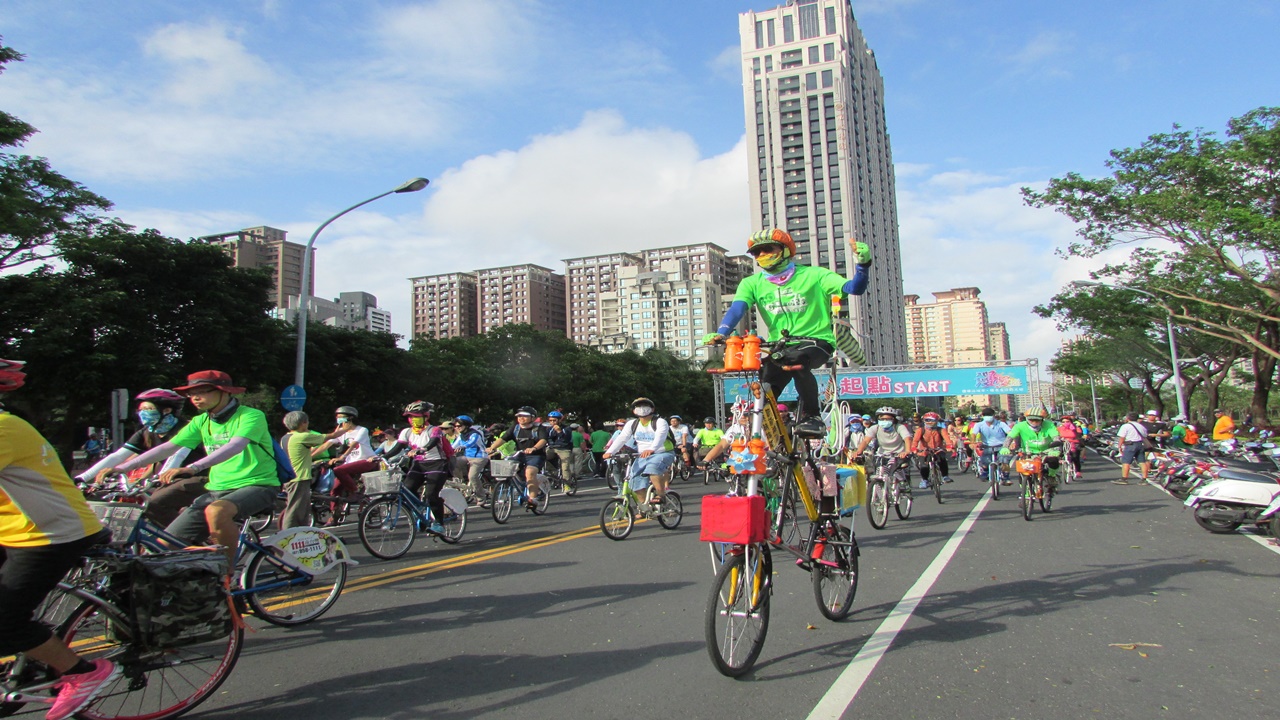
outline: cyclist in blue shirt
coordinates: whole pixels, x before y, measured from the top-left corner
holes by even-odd
[[[987,407],[982,410],[982,419],[974,425],[971,435],[974,440],[981,448],[981,452],[978,458],[978,476],[985,480],[988,472],[988,465],[997,455],[1003,446],[1011,430],[1010,426],[1003,421],[996,420],[994,408]],[[1002,466],[999,470],[999,477],[1003,485],[1012,485],[1005,470]]]
[[[455,450],[452,473],[455,478],[468,480],[473,502],[485,505],[487,496],[483,480],[483,472],[489,463],[485,434],[478,428],[474,427],[474,421],[469,415],[458,415],[453,424],[457,435],[452,445]]]

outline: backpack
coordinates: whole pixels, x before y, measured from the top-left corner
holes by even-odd
[[[1194,425],[1187,425],[1185,435],[1183,439],[1184,443],[1191,445],[1195,445],[1199,443],[1200,439],[1199,433],[1195,429]]]
[[[442,454],[444,458],[451,465],[455,457],[456,452],[440,427],[437,426],[432,429],[432,437],[436,438]]]

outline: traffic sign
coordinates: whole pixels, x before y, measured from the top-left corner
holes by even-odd
[[[283,390],[280,397],[280,402],[283,408],[287,411],[299,411],[304,407],[307,395],[303,387],[296,385],[290,385]]]

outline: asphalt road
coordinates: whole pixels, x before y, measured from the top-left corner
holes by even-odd
[[[465,540],[455,547],[423,540],[400,562],[379,562],[366,554],[352,530],[342,532],[360,563],[337,605],[317,623],[287,630],[254,621],[243,657],[223,689],[191,715],[202,718],[301,720],[364,718],[741,718],[871,717],[886,718],[1195,718],[1280,716],[1267,692],[1280,686],[1275,627],[1280,626],[1280,553],[1241,534],[1212,535],[1199,528],[1179,503],[1152,486],[1112,486],[1119,470],[1092,457],[1086,461],[1086,481],[1065,487],[1052,514],[1023,521],[1013,498],[984,503],[984,486],[970,475],[947,486],[944,505],[921,494],[911,518],[876,532],[859,514],[862,574],[854,611],[844,623],[827,622],[816,609],[806,572],[779,566],[769,636],[755,670],[737,681],[716,673],[703,643],[704,610],[712,579],[707,548],[698,541],[701,483],[676,485],[685,500],[685,522],[672,532],[646,521],[625,542],[610,541],[596,530],[597,513],[609,494],[595,481],[576,498],[555,497],[544,518],[517,511],[506,526],[497,526],[485,512],[473,511]]]

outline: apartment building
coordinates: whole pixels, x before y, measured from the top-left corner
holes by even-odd
[[[478,333],[478,278],[476,273],[456,272],[410,278],[412,287],[411,324],[411,337],[430,339],[473,336]]]
[[[567,321],[568,336],[576,343],[595,345],[601,336],[601,299],[614,297],[618,289],[618,273],[622,267],[642,267],[646,262],[640,254],[627,253],[614,253],[603,255],[565,259],[565,273]]]
[[[266,226],[260,226],[199,238],[220,247],[232,258],[236,267],[267,269],[271,272],[273,285],[271,296],[273,306],[280,309],[290,308],[287,298],[300,296],[302,291],[302,266],[306,246],[286,241],[287,231]],[[312,271],[307,290],[308,295],[314,295],[314,275],[315,251],[312,247]]]
[[[539,329],[566,333],[566,293],[565,276],[538,265],[525,264],[485,269],[474,271],[477,278],[477,331],[482,334],[501,326],[511,324],[530,324]]]
[[[601,299],[601,332],[597,339],[590,344],[606,352],[618,352],[630,349],[641,351],[652,348],[665,348],[682,357],[693,357],[698,350],[702,336],[714,329],[720,318],[720,302],[721,290],[706,274],[692,269],[688,258],[669,258],[658,263],[655,270],[630,264],[618,270],[618,291]]]

